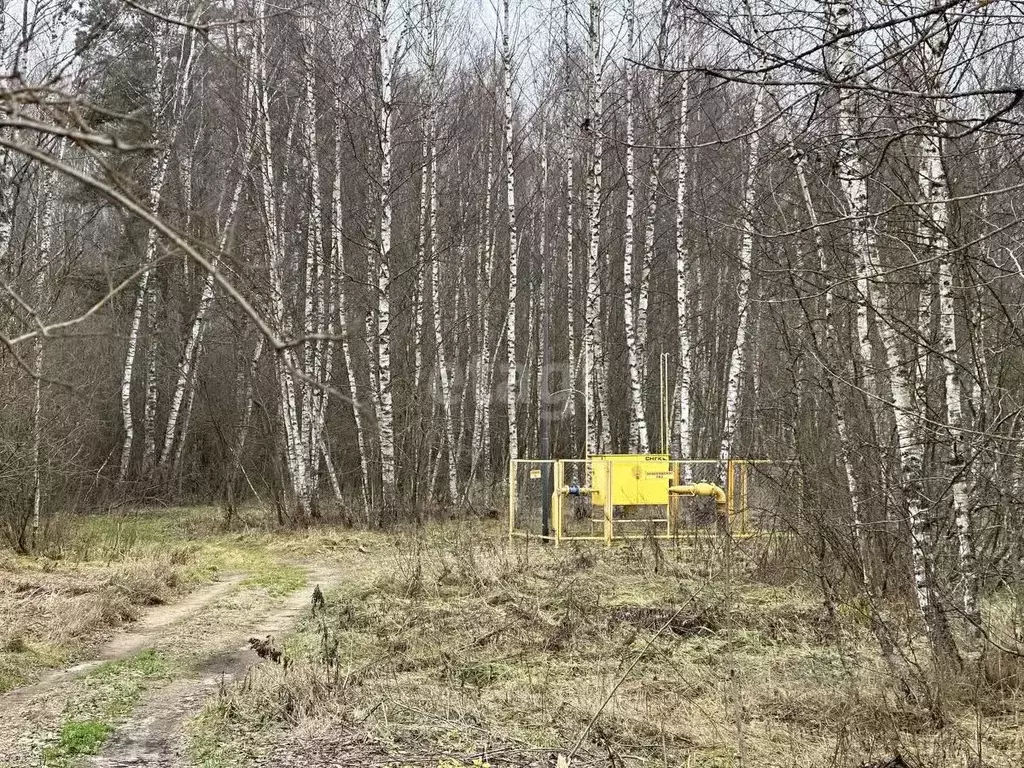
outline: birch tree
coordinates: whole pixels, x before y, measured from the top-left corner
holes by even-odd
[[[576,413],[579,358],[576,316],[575,259],[574,243],[575,225],[574,209],[575,195],[574,173],[575,164],[573,135],[577,129],[573,111],[572,61],[570,37],[570,0],[563,0],[562,121],[562,140],[564,187],[564,215],[563,230],[565,234],[565,254],[567,338],[567,366],[568,382],[565,415],[570,425],[570,441],[571,451],[577,450],[576,433]]]
[[[476,310],[479,321],[479,349],[476,363],[474,405],[474,427],[472,445],[479,446],[480,450],[474,450],[471,463],[470,480],[476,479],[481,459],[485,467],[489,467],[489,438],[491,387],[494,367],[490,340],[492,335],[489,301],[493,278],[494,253],[493,216],[493,201],[496,178],[491,142],[491,133],[488,129],[485,156],[486,175],[478,257],[479,265]]]
[[[960,567],[963,579],[963,607],[972,637],[977,641],[981,635],[981,619],[978,594],[978,577],[975,559],[975,527],[969,489],[967,443],[964,439],[963,397],[961,387],[956,302],[948,232],[949,220],[949,194],[943,154],[949,111],[944,97],[945,57],[951,38],[951,21],[940,13],[925,31],[922,41],[924,86],[932,113],[930,124],[921,139],[921,155],[918,177],[922,200],[919,236],[922,246],[921,261],[926,264],[936,261],[938,265],[940,347],[944,377],[944,388],[950,444],[948,465],[953,503],[953,513],[959,544]]]
[[[436,252],[438,212],[438,166],[436,144],[436,119],[439,84],[438,59],[438,0],[425,0],[427,46],[426,74],[427,78],[427,116],[426,133],[428,150],[426,171],[429,176],[429,203],[426,236],[426,263],[431,265],[432,273],[431,282],[432,290],[433,324],[437,361],[437,370],[441,396],[441,408],[444,437],[444,451],[447,455],[449,500],[453,502],[459,498],[458,493],[455,428],[453,421],[452,387],[448,359],[449,338],[445,331],[440,290],[441,282],[440,262]]]
[[[509,0],[502,0],[502,71],[504,115],[504,135],[506,178],[506,201],[508,228],[508,312],[505,323],[507,347],[507,374],[508,454],[511,462],[518,458],[519,440],[517,408],[518,400],[518,356],[516,336],[518,301],[518,278],[519,236],[516,217],[515,160],[513,140],[513,55],[510,39],[510,25]]]
[[[260,18],[255,55],[258,64],[257,81],[257,98],[261,131],[260,161],[261,179],[261,210],[266,240],[267,272],[269,279],[271,314],[275,328],[286,338],[292,335],[294,327],[288,311],[283,267],[287,264],[281,210],[277,200],[288,200],[290,191],[286,180],[280,180],[275,160],[275,139],[272,124],[272,109],[267,74],[268,49],[266,20]],[[279,406],[283,431],[286,470],[298,516],[303,520],[314,512],[310,462],[311,451],[303,422],[303,364],[290,345],[276,350],[274,363],[278,386]],[[284,139],[284,157],[289,156],[293,150],[296,124],[293,119]],[[299,319],[300,327],[305,328],[305,313]]]
[[[852,224],[851,246],[856,255],[856,329],[858,341],[859,363],[854,372],[861,387],[869,394],[875,394],[876,384],[874,377],[874,351],[869,310],[869,274],[867,265],[873,261],[876,248],[868,206],[867,182],[858,141],[860,119],[861,96],[855,37],[851,33],[854,21],[853,6],[846,2],[835,2],[830,7],[832,29],[838,42],[836,78],[841,85],[838,90],[838,125],[839,135],[837,175],[846,205],[846,212]]]
[[[602,127],[603,98],[602,9],[600,0],[590,0],[588,30],[588,55],[590,67],[589,96],[589,108],[586,124],[590,142],[590,166],[588,176],[588,239],[584,331],[584,378],[586,421],[586,446],[588,456],[600,453],[607,446],[608,416],[604,395],[600,283],[601,259],[600,246],[601,224],[602,157],[603,146]]]
[[[624,316],[629,382],[628,388],[630,412],[629,449],[631,453],[647,453],[649,441],[647,431],[639,354],[636,335],[633,278],[635,211],[636,192],[634,160],[635,146],[634,81],[633,61],[635,57],[635,0],[626,0],[625,20],[627,31],[626,59],[624,76],[626,81],[625,104],[626,117],[625,178],[626,191],[623,272],[623,282],[626,298],[624,305]],[[641,266],[641,281],[646,277]]]
[[[146,268],[139,282],[129,333],[121,382],[121,410],[124,433],[120,465],[120,480],[126,480],[130,470],[134,441],[134,424],[132,410],[132,378],[145,306],[152,293],[150,286],[151,270]],[[158,213],[170,158],[170,151],[166,148],[156,154],[152,163],[148,201],[149,209]],[[164,46],[159,46],[155,83],[156,103],[154,130],[159,136],[162,123],[159,117],[165,108],[164,104],[167,97],[165,84],[168,52]],[[146,248],[144,257],[146,265],[151,265],[156,256],[157,234],[151,227],[147,233]]]
[[[679,103],[676,174],[675,261],[678,354],[673,402],[673,434],[676,441],[676,456],[687,457],[693,454],[690,425],[691,347],[688,323],[688,278],[690,270],[689,257],[686,244],[686,203],[688,168],[687,145],[689,90],[687,74],[679,74],[680,84],[678,95]],[[684,16],[680,31],[684,48],[683,61],[685,65],[688,45],[686,20]],[[649,225],[653,228],[654,211]],[[652,183],[655,179],[656,169],[652,174]],[[689,468],[684,466],[684,474]]]
[[[344,218],[342,203],[343,170],[342,165],[343,150],[342,143],[342,133],[339,126],[335,131],[334,142],[334,173],[332,191],[332,204],[333,218],[331,232],[331,252],[334,262],[334,269],[336,276],[337,308],[340,330],[340,341],[348,385],[352,415],[356,433],[356,443],[360,472],[360,494],[366,525],[372,524],[372,514],[370,493],[371,485],[369,466],[369,442],[354,362],[353,347],[354,342],[347,304],[346,267],[342,229]],[[336,107],[340,116],[341,93],[339,89]]]
[[[724,464],[733,452],[740,402],[741,389],[749,350],[748,329],[750,321],[749,300],[754,231],[752,219],[756,191],[757,171],[760,148],[766,91],[763,83],[753,86],[753,102],[751,112],[751,127],[748,140],[748,157],[739,227],[740,239],[735,281],[737,308],[737,329],[729,360],[725,405],[725,420],[720,447],[720,461]],[[748,9],[753,27],[753,12]]]
[[[379,248],[376,261],[376,351],[375,398],[382,487],[382,501],[387,508],[393,506],[396,500],[397,482],[391,364],[392,352],[391,311],[390,307],[392,228],[392,175],[393,81],[399,62],[402,45],[401,35],[393,29],[395,24],[392,0],[376,0],[375,12],[378,40],[378,60],[380,95],[378,131],[380,143],[379,182]]]
[[[43,497],[42,476],[42,456],[43,406],[42,391],[44,356],[43,337],[38,337],[35,343],[33,369],[32,448],[33,482],[33,495],[32,529],[30,547],[32,551],[36,550],[41,522]],[[50,193],[51,180],[48,173],[40,179],[40,186],[37,216],[38,263],[34,284],[33,298],[37,307],[43,306],[51,257],[51,212],[52,201]]]
[[[132,380],[142,322],[145,315],[149,345],[147,349],[144,395],[142,469],[145,474],[150,470],[156,455],[156,409],[158,392],[156,379],[157,349],[154,337],[158,326],[157,303],[157,288],[152,269],[156,260],[158,241],[156,229],[150,227],[147,231],[144,261],[146,268],[140,279],[129,333],[121,383],[121,408],[124,433],[120,466],[120,479],[125,481],[130,470],[134,440],[134,426],[132,412]],[[159,213],[174,145],[177,138],[184,110],[190,96],[198,48],[190,28],[181,35],[176,61],[171,59],[175,39],[169,34],[158,43],[153,108],[153,133],[161,141],[161,149],[154,156],[149,182],[148,205],[151,211]]]
[[[659,10],[658,32],[655,47],[655,58],[656,68],[653,89],[653,124],[650,154],[650,166],[647,187],[646,215],[643,239],[643,250],[637,299],[636,318],[637,356],[641,369],[641,377],[646,379],[650,274],[655,258],[655,240],[659,195],[661,184],[661,167],[662,157],[659,145],[664,129],[664,107],[666,83],[666,56],[672,6],[670,0],[663,0]]]

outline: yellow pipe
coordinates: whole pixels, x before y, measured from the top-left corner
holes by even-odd
[[[718,486],[710,483],[697,483],[693,484],[669,486],[669,494],[696,496],[703,496],[714,497],[717,505],[724,508],[727,504],[727,496],[725,491]]]
[[[588,495],[593,494],[597,492],[597,488],[587,487],[581,487],[577,489],[575,496],[576,495]],[[561,495],[570,495],[570,490],[569,486],[563,486],[560,490]]]

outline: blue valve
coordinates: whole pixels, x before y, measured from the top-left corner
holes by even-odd
[[[580,487],[577,483],[573,483],[568,486],[568,495],[573,496],[580,496]]]

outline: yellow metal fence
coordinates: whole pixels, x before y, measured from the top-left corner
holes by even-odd
[[[509,535],[542,538],[558,544],[564,541],[601,541],[608,545],[618,539],[679,538],[707,533],[727,533],[734,536],[751,536],[773,527],[782,490],[780,484],[772,480],[772,461],[735,459],[724,463],[713,459],[670,460],[666,455],[600,455],[587,459],[545,460],[521,459],[510,463],[509,490]],[[545,527],[542,513],[546,483],[550,489],[550,517]],[[718,503],[708,488],[724,489],[724,504]],[[699,485],[707,497],[685,492]]]

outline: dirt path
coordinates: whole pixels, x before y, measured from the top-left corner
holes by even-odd
[[[199,612],[207,606],[235,589],[246,577],[242,574],[231,574],[222,580],[188,594],[176,602],[149,608],[141,618],[117,632],[89,659],[64,669],[55,670],[44,675],[35,682],[0,695],[0,712],[47,693],[59,684],[82,675],[102,663],[124,658],[153,644],[171,625]]]
[[[0,696],[0,718],[5,726],[0,732],[0,768],[40,765],[40,752],[47,738],[52,737],[87,686],[86,673],[103,662],[124,659],[146,648],[154,648],[174,662],[174,675],[146,692],[128,719],[115,729],[101,753],[83,764],[91,766],[175,766],[180,764],[180,731],[184,718],[198,710],[222,680],[239,675],[258,659],[248,646],[248,638],[279,634],[290,628],[309,603],[314,583],[326,586],[334,580],[334,570],[320,565],[308,567],[307,584],[280,599],[271,597],[261,590],[244,588],[242,576],[236,576],[195,593],[179,603],[154,610],[130,630],[115,636],[96,658],[53,674],[31,686]]]
[[[194,663],[190,672],[169,685],[154,692],[115,733],[102,752],[83,764],[92,768],[116,768],[139,765],[167,768],[184,765],[182,726],[185,719],[199,710],[208,696],[214,694],[220,684],[243,674],[257,659],[247,642],[250,637],[278,636],[290,628],[309,605],[313,584],[328,585],[332,574],[318,569],[310,572],[307,585],[289,594],[281,605],[263,617],[261,621],[242,628],[236,628],[203,640],[202,647],[195,648]]]

